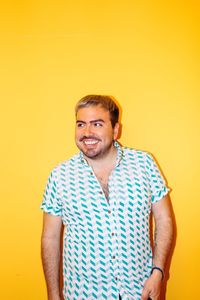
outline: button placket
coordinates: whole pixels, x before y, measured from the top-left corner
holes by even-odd
[[[109,185],[110,197],[110,203],[111,213],[108,215],[112,216],[111,238],[112,244],[111,261],[113,266],[113,270],[114,278],[117,284],[118,288],[120,283],[119,280],[119,270],[118,251],[118,246],[117,227],[117,215],[116,206],[117,204],[116,197],[115,182],[113,182],[115,177],[113,176],[115,171],[114,170],[110,179]]]
[[[114,280],[116,282],[116,286],[117,288],[119,284],[117,280],[115,280],[115,276],[116,278],[118,275],[118,268],[117,266],[118,264],[116,252],[116,248],[117,238],[116,233],[115,214],[115,210],[113,201],[111,201],[109,206],[110,206],[107,211],[107,215],[109,222],[110,240],[110,245],[111,249],[110,254],[110,259],[112,266],[114,278]]]

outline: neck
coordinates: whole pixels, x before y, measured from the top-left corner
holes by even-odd
[[[94,169],[96,170],[109,169],[111,167],[115,168],[114,167],[116,162],[117,154],[117,150],[115,146],[113,145],[108,153],[104,155],[101,157],[93,159],[91,158],[85,157],[85,158],[90,166]]]

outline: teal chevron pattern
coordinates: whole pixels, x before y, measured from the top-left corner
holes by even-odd
[[[160,200],[169,190],[154,160],[149,153],[128,148],[123,148],[116,142],[118,153],[116,166],[109,178],[109,203],[107,202],[101,187],[91,168],[86,162],[81,152],[56,167],[50,174],[41,207],[45,212],[62,217],[62,221],[65,226],[64,236],[63,265],[64,288],[63,292],[65,300],[90,300],[97,299],[118,300],[120,292],[123,300],[140,300],[143,286],[150,273],[152,265],[152,254],[149,239],[149,217],[151,210],[151,204]]]

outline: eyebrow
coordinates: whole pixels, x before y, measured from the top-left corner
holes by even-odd
[[[95,119],[97,120],[92,120],[88,123],[93,123],[100,122],[104,123],[106,122],[102,119]],[[76,120],[76,123],[82,123],[86,124],[86,122],[81,120]]]

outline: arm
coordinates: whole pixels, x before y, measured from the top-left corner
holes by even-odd
[[[173,228],[172,213],[170,201],[168,194],[164,197],[159,202],[152,204],[152,210],[155,221],[154,249],[153,264],[160,268],[164,271],[165,266],[169,252],[171,247],[173,235]],[[149,296],[151,299],[155,300],[159,299],[160,294],[161,290],[162,276],[161,272],[155,269],[151,275],[145,283],[142,295],[142,300],[147,300]]]
[[[48,300],[60,300],[60,288],[59,284],[60,276],[60,240],[62,224],[61,217],[48,214],[44,212],[43,225],[43,229],[41,241],[42,251],[42,260],[44,272],[45,277],[46,281],[48,297]]]

